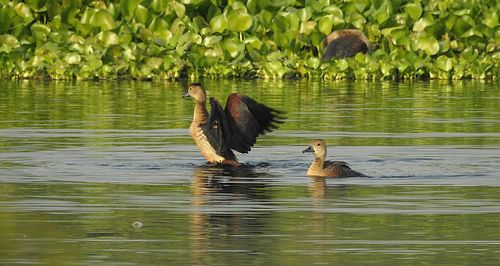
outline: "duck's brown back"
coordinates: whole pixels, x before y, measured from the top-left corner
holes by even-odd
[[[358,172],[351,169],[346,162],[340,161],[326,161],[324,165],[324,170],[323,168],[324,176],[329,177],[364,177],[367,176],[363,174]]]

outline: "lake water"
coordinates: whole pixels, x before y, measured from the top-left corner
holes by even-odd
[[[0,264],[42,264],[55,265],[94,264],[117,265],[360,265],[500,265],[500,91],[498,83],[478,82],[424,82],[402,83],[275,81],[205,81],[209,94],[224,102],[229,92],[238,91],[286,113],[287,121],[279,129],[262,137],[250,153],[238,158],[249,166],[239,170],[203,167],[205,162],[188,134],[194,102],[181,99],[188,83],[150,82],[84,82],[0,81]],[[302,153],[311,138],[322,138],[327,141],[330,159],[345,160],[356,170],[366,174],[372,178],[317,179],[304,176],[313,155]]]

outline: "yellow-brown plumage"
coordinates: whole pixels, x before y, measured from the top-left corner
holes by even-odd
[[[355,171],[350,168],[346,162],[340,161],[326,161],[327,148],[324,140],[320,139],[315,139],[310,142],[310,146],[302,152],[313,152],[315,156],[314,160],[311,164],[306,174],[307,176],[326,177],[362,177],[366,175]]]

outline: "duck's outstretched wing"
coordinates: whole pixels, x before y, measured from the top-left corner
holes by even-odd
[[[207,122],[201,125],[200,125],[210,145],[215,149],[216,153],[228,159],[236,160],[236,158],[230,147],[231,143],[231,132],[230,125],[225,113],[222,108],[219,102],[212,97],[210,99],[211,110]]]
[[[256,142],[257,137],[261,134],[264,134],[277,128],[277,124],[282,123],[284,118],[281,116],[281,112],[259,103],[247,96],[243,96],[233,92],[228,98],[226,103],[225,110],[226,117],[228,118],[231,131],[232,134],[230,147],[235,150],[241,153],[247,153]]]
[[[343,161],[326,161],[324,166],[327,171],[329,172],[329,176],[338,177],[365,177],[367,176],[363,174],[353,170],[349,167],[348,163],[347,163]]]

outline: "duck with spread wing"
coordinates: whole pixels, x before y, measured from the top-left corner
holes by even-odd
[[[277,128],[277,125],[283,122],[282,112],[266,106],[257,102],[251,98],[237,93],[233,93],[228,96],[224,110],[216,99],[210,96],[210,101],[211,109],[209,113],[206,107],[206,92],[201,83],[192,83],[189,87],[184,97],[190,97],[194,98],[195,104],[193,120],[189,129],[190,134],[203,155],[208,162],[212,164],[218,164],[229,165],[237,167],[241,165],[238,161],[233,151],[234,150],[241,153],[248,153],[256,142],[258,136],[272,131]]]

